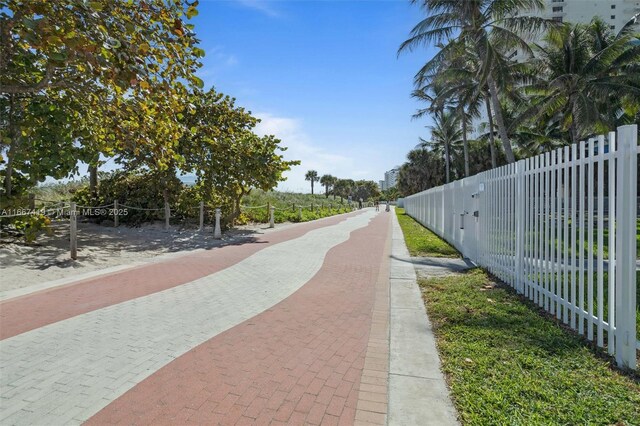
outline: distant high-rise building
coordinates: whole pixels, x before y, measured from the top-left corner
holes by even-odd
[[[378,183],[380,190],[382,191],[386,190],[385,184],[385,180],[380,180]]]
[[[397,183],[397,179],[399,172],[399,167],[396,167],[386,172],[385,173],[385,178],[384,182],[385,186],[385,189],[389,189],[395,187]]]

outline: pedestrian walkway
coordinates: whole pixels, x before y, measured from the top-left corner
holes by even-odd
[[[416,281],[416,274],[399,224],[394,214],[390,272],[391,308],[390,329],[389,409],[388,418],[390,425],[429,425],[440,426],[457,425],[457,414],[449,397],[447,386],[440,368],[440,362],[431,325],[426,313],[420,290]]]
[[[395,249],[400,245],[393,214],[369,209],[277,230],[246,241],[139,266],[0,301],[0,425],[139,424],[224,424],[321,424],[325,425],[406,424],[392,420],[394,381],[389,382],[389,366],[402,351],[389,344],[390,320],[395,314],[388,286],[397,269],[391,261],[392,229]],[[423,336],[415,336],[417,348]]]
[[[367,348],[375,290],[387,238],[389,217],[369,210],[265,235],[261,243],[231,246],[129,270],[1,302],[2,340],[0,347],[1,424],[135,423],[142,424],[169,423],[232,424],[244,421],[252,423],[268,419],[296,424],[300,419],[312,423],[354,423],[360,379]]]

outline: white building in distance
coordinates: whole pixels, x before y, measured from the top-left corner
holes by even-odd
[[[396,167],[386,172],[385,173],[384,177],[384,181],[380,181],[380,184],[383,184],[382,190],[384,190],[392,188],[396,186],[400,168],[397,165]]]

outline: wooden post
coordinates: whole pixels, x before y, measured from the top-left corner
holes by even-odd
[[[164,210],[165,222],[165,228],[166,230],[170,229],[170,222],[169,224],[170,218],[170,207],[168,202],[165,202]]]
[[[73,260],[77,259],[77,223],[76,206],[76,202],[70,202],[70,256]]]
[[[199,218],[199,230],[201,233],[204,229],[204,201],[200,201]]]
[[[221,209],[216,207],[215,212],[215,223],[214,234],[214,238],[219,239],[221,238],[221,229],[220,225]]]
[[[119,225],[119,220],[118,203],[118,199],[114,200],[114,227],[118,227]]]
[[[269,228],[274,228],[275,224],[274,215],[275,208],[274,206],[270,206],[269,209],[270,214],[269,223]]]

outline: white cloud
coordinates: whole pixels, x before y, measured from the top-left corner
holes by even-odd
[[[249,8],[256,10],[270,17],[279,17],[280,13],[275,9],[272,6],[269,1],[265,0],[237,0],[238,3],[243,6]]]
[[[257,113],[253,114],[262,120],[255,129],[256,133],[260,135],[271,134],[282,140],[281,146],[288,148],[283,154],[286,160],[301,160],[301,165],[293,167],[291,171],[285,173],[286,181],[280,183],[277,189],[282,191],[303,192],[310,192],[310,183],[304,180],[304,176],[308,170],[316,170],[320,175],[329,174],[340,177],[353,176],[353,159],[328,151],[314,142],[304,131],[302,121],[294,118],[280,117],[267,113]],[[314,189],[319,188],[318,184]]]

